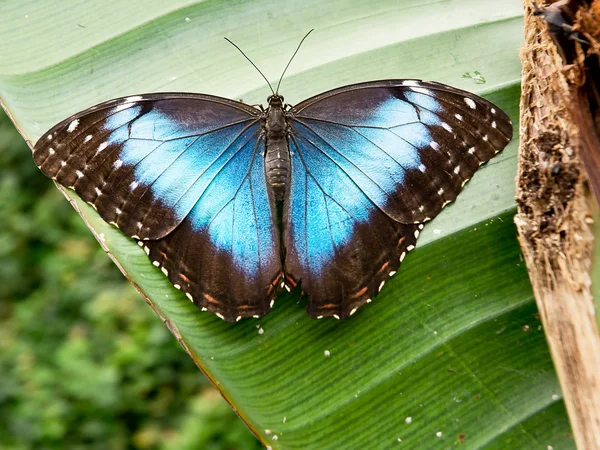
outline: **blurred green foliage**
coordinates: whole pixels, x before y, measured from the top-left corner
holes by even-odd
[[[33,162],[28,148],[5,115],[0,112],[0,449],[243,449],[262,448],[259,443],[195,366],[158,318],[109,260],[79,217],[48,178],[44,177]]]

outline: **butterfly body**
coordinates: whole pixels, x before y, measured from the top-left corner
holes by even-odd
[[[288,178],[290,171],[290,163],[288,139],[288,129],[283,102],[283,97],[278,95],[274,95],[268,98],[269,105],[265,113],[264,125],[264,130],[266,137],[265,170],[269,185],[272,190],[275,201],[283,201],[288,183]]]
[[[280,291],[300,284],[308,299],[309,316],[346,318],[374,298],[414,246],[424,223],[437,215],[446,204],[453,201],[477,168],[505,147],[512,135],[511,121],[499,108],[476,95],[439,83],[416,80],[384,80],[346,86],[317,95],[292,107],[284,105],[281,95],[270,96],[266,110],[223,98],[200,94],[172,93],[147,94],[110,100],[69,117],[40,137],[33,150],[34,161],[46,175],[72,190],[97,210],[101,217],[138,242],[153,263],[198,307],[229,321],[266,315]]]

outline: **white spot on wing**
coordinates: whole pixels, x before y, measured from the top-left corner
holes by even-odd
[[[432,141],[431,140],[430,145],[433,149],[437,151],[437,149],[438,151],[440,147],[439,145],[436,141]]]
[[[425,165],[421,164],[420,164],[418,168],[421,172],[425,173],[426,172],[426,168]]]
[[[102,151],[107,148],[108,144],[108,142],[104,142],[100,144],[97,150],[97,154],[98,153]]]
[[[76,174],[78,178],[82,178],[84,175],[81,171],[77,170],[76,173]]]
[[[460,114],[455,114],[456,119],[459,119],[457,120],[461,121],[463,120],[463,116]]]
[[[162,267],[161,270],[167,277],[168,275],[168,270],[166,268]]]
[[[432,91],[429,90],[424,88],[418,87],[414,87],[413,86],[412,91],[427,95],[433,96],[433,95]]]
[[[193,301],[193,298],[191,294],[189,293],[184,294],[187,296],[190,301]]]
[[[470,149],[469,147],[468,153],[473,154],[475,153],[475,147],[471,147]]]
[[[114,162],[113,166],[115,169],[119,169],[122,166],[123,162],[122,160],[118,159]]]
[[[390,271],[389,276],[391,277],[395,275],[396,273],[396,271]]]
[[[161,266],[159,265],[161,264],[157,261],[153,261],[152,264],[157,267]]]
[[[130,190],[132,190],[132,191],[136,189],[138,185],[138,182],[137,181],[133,181],[130,185]]]
[[[451,126],[444,122],[441,122],[441,126],[447,131],[451,133],[453,132],[453,130]]]
[[[47,137],[48,140],[51,140],[52,138],[52,134],[48,134]]]
[[[456,174],[459,174],[460,170],[460,166],[458,166],[454,169],[454,173]]]
[[[66,161],[62,160],[64,161],[60,161],[62,162],[60,163],[62,167],[63,167],[67,165]]]
[[[133,105],[130,103],[123,103],[119,105],[118,105],[114,108],[112,112],[115,113],[129,108]]]
[[[101,190],[97,187],[95,188],[95,192],[97,195],[98,196],[102,195],[102,194]]]
[[[129,102],[136,102],[141,100],[144,98],[141,96],[132,96],[124,99],[124,102],[128,103]]]
[[[79,123],[79,119],[74,119],[69,125],[67,129],[67,130],[69,133],[74,131],[77,127]]]
[[[491,125],[492,127],[493,128],[497,128],[497,124],[496,121],[493,121]]]
[[[419,82],[415,80],[404,80],[402,83],[402,85],[407,86],[419,86]]]
[[[90,141],[93,137],[93,135],[89,134],[91,135],[87,135],[84,140],[84,143],[86,143]]]
[[[382,281],[380,285],[379,286],[378,290],[381,291],[382,288],[384,287],[385,281]]]
[[[467,105],[472,109],[476,109],[476,103],[471,99],[467,97],[465,97],[464,100]]]
[[[415,248],[414,245],[411,245],[407,246],[407,251],[411,251]]]
[[[48,153],[49,151],[49,155],[51,155],[55,154],[55,150],[53,148],[49,148]]]

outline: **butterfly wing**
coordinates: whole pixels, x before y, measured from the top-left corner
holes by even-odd
[[[230,321],[240,317],[264,315],[270,307],[281,271],[278,236],[273,209],[268,196],[261,156],[265,145],[257,110],[244,104],[217,97],[192,94],[154,94],[113,100],[96,106],[66,119],[40,138],[34,149],[34,160],[44,173],[66,187],[74,189],[82,199],[94,206],[104,220],[115,225],[143,246],[153,262],[167,275],[171,282],[198,305]]]
[[[301,280],[303,289],[309,294],[308,311],[312,317],[332,315],[345,318],[378,293],[387,278],[395,273],[406,252],[414,247],[422,223],[436,216],[445,204],[455,199],[462,187],[472,176],[479,166],[505,147],[512,135],[512,126],[507,115],[489,102],[470,93],[437,83],[414,80],[389,80],[348,86],[324,93],[303,102],[289,111],[292,178],[284,213],[283,243],[286,249],[285,274],[292,284]]]

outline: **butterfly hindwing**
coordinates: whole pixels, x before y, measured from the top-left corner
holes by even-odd
[[[285,272],[290,283],[294,284],[301,280],[303,291],[309,295],[308,313],[311,317],[332,316],[346,318],[377,294],[385,282],[398,268],[406,253],[414,247],[420,225],[399,223],[390,218],[372,203],[356,182],[337,165],[316,147],[320,142],[312,132],[298,127],[298,133],[290,140],[292,175],[288,201],[284,205],[283,227],[283,241],[286,249]]]
[[[129,236],[138,240],[153,261],[194,303],[231,321],[241,317],[266,314],[276,293],[281,271],[279,243],[273,207],[268,197],[261,156],[265,146],[257,110],[237,102],[210,96],[190,94],[153,94],[114,100],[89,109],[60,123],[39,140],[34,150],[34,159],[43,172],[63,185],[73,188],[83,199],[95,207],[104,220],[114,224]]]
[[[508,116],[489,102],[470,93],[440,84],[415,80],[389,80],[348,86],[324,93],[301,103],[289,111],[292,178],[284,213],[283,243],[286,249],[285,271],[289,279],[302,282],[303,289],[310,295],[308,309],[310,316],[331,315],[345,317],[377,292],[384,280],[396,270],[404,253],[414,246],[420,224],[436,216],[445,204],[454,199],[479,166],[503,148],[510,140],[512,129]]]

